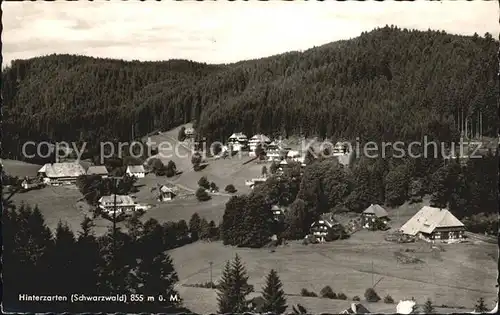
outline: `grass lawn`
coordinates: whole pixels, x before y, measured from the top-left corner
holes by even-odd
[[[86,215],[89,215],[89,207],[86,203],[79,201],[81,194],[75,186],[62,186],[56,187],[48,186],[39,190],[33,190],[23,193],[15,194],[12,198],[13,202],[18,206],[22,203],[33,206],[37,205],[44,216],[46,224],[52,230],[54,231],[59,221],[66,222],[71,229],[76,232],[80,230],[80,225]],[[93,222],[96,224],[95,229],[96,235],[100,235],[105,232],[110,224],[106,221],[102,219],[97,219]]]
[[[273,254],[267,249],[250,249],[227,247],[218,242],[206,243],[200,242],[172,250],[171,254],[182,284],[193,284],[209,281],[209,262],[213,261],[213,279],[219,280],[225,261],[233,258],[236,253],[240,255],[246,266],[251,282],[259,292],[264,283],[265,276],[272,267],[277,271],[284,285],[285,292],[290,295],[289,303],[300,303],[313,313],[341,311],[350,304],[346,301],[335,301],[311,298],[295,297],[303,287],[318,293],[325,285],[330,285],[336,293],[343,292],[351,299],[355,294],[362,298],[365,290],[375,284],[375,289],[382,298],[388,294],[396,301],[415,297],[418,303],[424,303],[428,297],[437,305],[472,308],[479,297],[484,297],[488,305],[493,304],[496,296],[495,281],[497,270],[497,263],[489,256],[497,257],[497,246],[489,244],[455,244],[443,246],[446,251],[440,253],[440,257],[436,257],[431,253],[429,245],[424,243],[402,244],[384,243],[382,232],[364,231],[354,234],[351,239],[324,244],[304,246],[296,242],[277,248]],[[200,298],[201,291],[206,289],[180,287],[186,306],[194,311],[206,313],[215,312],[217,307],[214,292],[207,292]],[[393,252],[411,247],[424,263],[403,265],[397,262]],[[364,302],[369,310],[384,312],[394,312],[395,306],[382,303],[372,304]]]
[[[229,198],[224,196],[212,196],[212,199],[207,201],[201,202],[194,197],[187,199],[177,199],[159,204],[147,211],[140,219],[144,221],[153,218],[157,220],[161,223],[169,221],[175,221],[184,220],[188,223],[193,213],[198,213],[202,217],[209,221],[213,220],[218,225],[222,218],[225,208],[225,204]]]
[[[6,173],[12,176],[16,176],[20,178],[27,176],[32,177],[37,175],[37,171],[43,166],[40,165],[32,164],[21,161],[14,160],[2,159],[1,162]]]

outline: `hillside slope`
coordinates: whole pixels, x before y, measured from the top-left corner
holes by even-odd
[[[55,55],[14,62],[2,75],[5,110],[4,131],[13,137],[4,140],[4,150],[14,157],[19,155],[16,148],[22,141],[47,139],[72,141],[82,139],[93,141],[114,138],[125,140],[159,129],[165,130],[193,120],[197,121],[198,129],[210,140],[225,138],[236,129],[251,134],[257,132],[286,135],[297,134],[368,139],[416,139],[425,134],[446,141],[457,135],[458,120],[462,112],[472,121],[482,112],[484,135],[496,136],[497,65],[493,57],[499,44],[490,35],[467,37],[432,31],[421,32],[385,27],[366,33],[354,39],[332,43],[302,52],[294,52],[226,65],[209,65],[180,60],[161,62],[132,62],[63,55]]]

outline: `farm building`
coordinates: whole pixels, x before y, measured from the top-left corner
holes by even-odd
[[[89,166],[86,173],[88,175],[99,175],[104,178],[107,178],[109,174],[107,168],[104,166]]]
[[[74,162],[64,162],[62,163],[46,164],[38,170],[38,175],[43,178],[43,182],[46,184],[54,185],[71,184],[75,184],[77,177],[85,174],[85,171],[81,164]]]
[[[263,147],[265,147],[270,144],[271,144],[271,139],[266,136],[262,134],[256,134],[248,141],[249,147],[250,152],[256,151],[255,150],[260,143]]]
[[[277,142],[273,141],[267,147],[266,152],[266,156],[267,156],[269,161],[277,161],[281,160],[281,156],[280,151],[281,153],[281,148],[279,144]]]
[[[175,198],[176,194],[173,191],[173,190],[165,185],[161,185],[159,188],[159,193],[158,200],[162,202],[167,201],[169,201]]]
[[[446,242],[460,240],[464,238],[465,227],[463,223],[461,222],[452,214],[446,209],[435,208],[433,207],[425,206],[405,223],[400,229],[402,233],[420,238],[427,241],[442,241]]]
[[[122,213],[132,212],[136,210],[136,204],[132,197],[128,195],[116,195],[116,208],[117,214]],[[99,199],[99,208],[109,213],[113,213],[115,206],[115,195],[110,195],[108,196],[104,196]]]
[[[361,215],[361,219],[363,227],[370,229],[374,229],[377,223],[381,223],[383,226],[387,224],[389,220],[387,211],[384,208],[377,204],[371,204]]]
[[[291,150],[287,152],[286,158],[290,160],[299,162],[303,162],[303,158],[301,161],[301,155],[299,151],[293,150]]]
[[[351,303],[351,307],[339,313],[342,314],[369,314],[370,312],[366,307],[359,303]]]
[[[130,176],[134,176],[138,178],[144,178],[145,176],[145,170],[143,166],[144,165],[128,165],[127,168],[126,173]]]
[[[228,142],[228,146],[232,147],[231,148],[231,151],[242,151],[247,149],[248,145],[248,139],[246,135],[240,132],[236,133],[233,133],[229,138],[227,142]]]
[[[321,242],[330,241],[336,239],[341,238],[346,234],[343,226],[335,219],[331,213],[327,213],[322,215],[321,215],[319,219],[312,223],[310,228],[311,234],[317,238]]]
[[[263,183],[267,180],[267,177],[263,176],[264,177],[253,178],[250,180],[245,181],[245,185],[251,188],[252,189],[256,186]]]

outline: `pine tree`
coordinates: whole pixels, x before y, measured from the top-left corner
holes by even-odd
[[[429,299],[427,299],[423,306],[423,310],[425,314],[433,314],[435,311],[434,307],[431,300]]]
[[[52,257],[51,269],[53,274],[58,276],[51,282],[55,292],[61,294],[65,292],[70,292],[75,289],[76,279],[78,272],[76,268],[76,241],[73,233],[67,225],[59,221],[55,233],[55,242]]]
[[[211,235],[211,228],[208,222],[205,218],[202,218],[200,222],[200,227],[199,238],[203,240],[205,240],[210,239]]]
[[[232,312],[237,313],[242,313],[248,311],[248,301],[246,297],[253,291],[253,287],[248,284],[248,278],[246,270],[240,259],[239,255],[236,254],[234,259],[231,265],[232,297],[233,297],[232,303]]]
[[[233,288],[232,273],[230,261],[227,261],[222,273],[221,279],[217,286],[218,293],[217,291],[218,298],[217,296],[218,304],[218,313],[220,314],[233,313],[233,302],[234,298]]]
[[[273,268],[268,275],[266,279],[266,284],[263,290],[262,296],[264,301],[261,312],[271,312],[274,314],[280,314],[284,313],[287,307],[286,302],[285,294],[282,288],[282,284],[280,280],[276,271]]]
[[[161,238],[161,235],[158,235],[158,227],[162,228],[156,221],[149,224],[150,228],[146,230],[141,243],[147,250],[142,251],[139,257],[140,261],[135,272],[136,276],[134,280],[139,287],[142,294],[158,297],[163,295],[163,301],[157,298],[155,300],[156,306],[160,306],[166,308],[169,312],[173,309],[177,308],[181,305],[174,301],[170,301],[169,297],[178,295],[174,288],[175,283],[179,280],[170,257],[163,249],[158,242]],[[140,308],[145,305],[141,302]]]
[[[194,213],[191,217],[190,221],[189,222],[189,231],[191,234],[191,238],[193,241],[197,241],[200,237],[201,227],[201,220],[198,214],[199,213]]]
[[[97,292],[97,285],[99,281],[98,276],[98,268],[101,263],[101,258],[99,254],[99,245],[92,231],[93,223],[91,219],[87,217],[85,217],[81,224],[82,231],[80,232],[77,240],[76,253],[77,258],[76,259],[78,280],[77,282],[81,292],[89,294],[93,292]]]

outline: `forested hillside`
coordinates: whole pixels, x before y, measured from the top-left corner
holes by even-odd
[[[128,140],[155,130],[170,128],[196,119],[198,129],[210,140],[220,139],[239,129],[249,134],[259,132],[286,135],[298,134],[375,140],[418,139],[424,134],[445,141],[458,135],[457,119],[462,111],[473,120],[481,109],[483,120],[483,134],[496,137],[497,116],[496,103],[498,92],[496,80],[497,64],[492,56],[496,55],[498,44],[491,35],[467,37],[432,31],[421,32],[385,27],[369,32],[351,40],[336,42],[307,50],[226,65],[210,65],[181,60],[162,62],[133,62],[64,55],[56,55],[16,61],[2,73],[4,109],[3,153],[18,158],[17,146],[25,140],[87,140],[94,141],[116,139]]]

